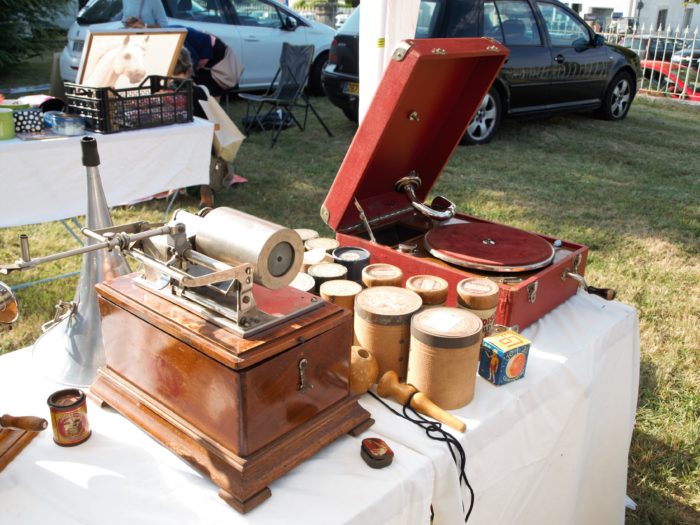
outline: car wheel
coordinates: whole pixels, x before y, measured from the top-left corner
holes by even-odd
[[[617,74],[613,79],[607,89],[600,112],[601,117],[606,120],[621,120],[625,118],[630,108],[634,95],[634,91],[632,78],[630,74],[624,71]]]
[[[499,126],[502,116],[502,109],[501,98],[497,90],[492,87],[483,99],[460,142],[463,145],[478,145],[485,144],[491,141],[495,134]]]
[[[311,67],[310,75],[308,85],[310,95],[320,96],[325,95],[322,80],[322,73],[328,61],[328,52],[320,54]]]

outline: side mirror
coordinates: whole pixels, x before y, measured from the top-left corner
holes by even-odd
[[[284,16],[282,23],[282,29],[288,31],[294,31],[298,27],[298,23],[296,19],[294,17],[288,16]]]
[[[605,37],[603,35],[599,34],[595,34],[593,41],[593,45],[596,47],[600,47],[604,45],[606,41]]]
[[[11,325],[19,318],[19,310],[16,298],[9,287],[1,281],[0,283],[0,331],[1,331],[11,328]]]

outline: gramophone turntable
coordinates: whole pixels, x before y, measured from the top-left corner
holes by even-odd
[[[393,55],[366,115],[357,132],[321,209],[321,216],[335,231],[340,245],[362,247],[371,252],[372,263],[389,263],[402,268],[405,278],[419,274],[429,274],[444,278],[449,284],[448,304],[455,305],[457,283],[468,276],[488,276],[500,285],[496,323],[524,328],[574,294],[580,284],[592,292],[611,299],[613,291],[588,287],[583,278],[588,248],[579,244],[529,232],[459,213],[448,199],[438,196],[429,205],[424,202],[448,161],[472,117],[508,55],[507,49],[497,42],[483,38],[468,39],[422,39],[400,43]],[[491,152],[497,156],[497,145],[492,145]]]

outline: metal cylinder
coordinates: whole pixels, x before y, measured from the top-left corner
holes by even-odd
[[[301,268],[304,248],[299,234],[293,230],[231,208],[221,207],[212,210],[202,217],[180,211],[176,213],[173,220],[186,224],[188,238],[194,233],[196,250],[210,257],[232,265],[248,263],[255,267],[254,278],[255,282],[270,289],[278,289],[290,284]]]

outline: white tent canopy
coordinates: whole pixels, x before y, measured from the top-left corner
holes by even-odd
[[[365,0],[362,4],[360,15],[359,65],[360,91],[359,120],[362,121],[372,99],[397,42],[414,37],[416,30],[420,0]]]

